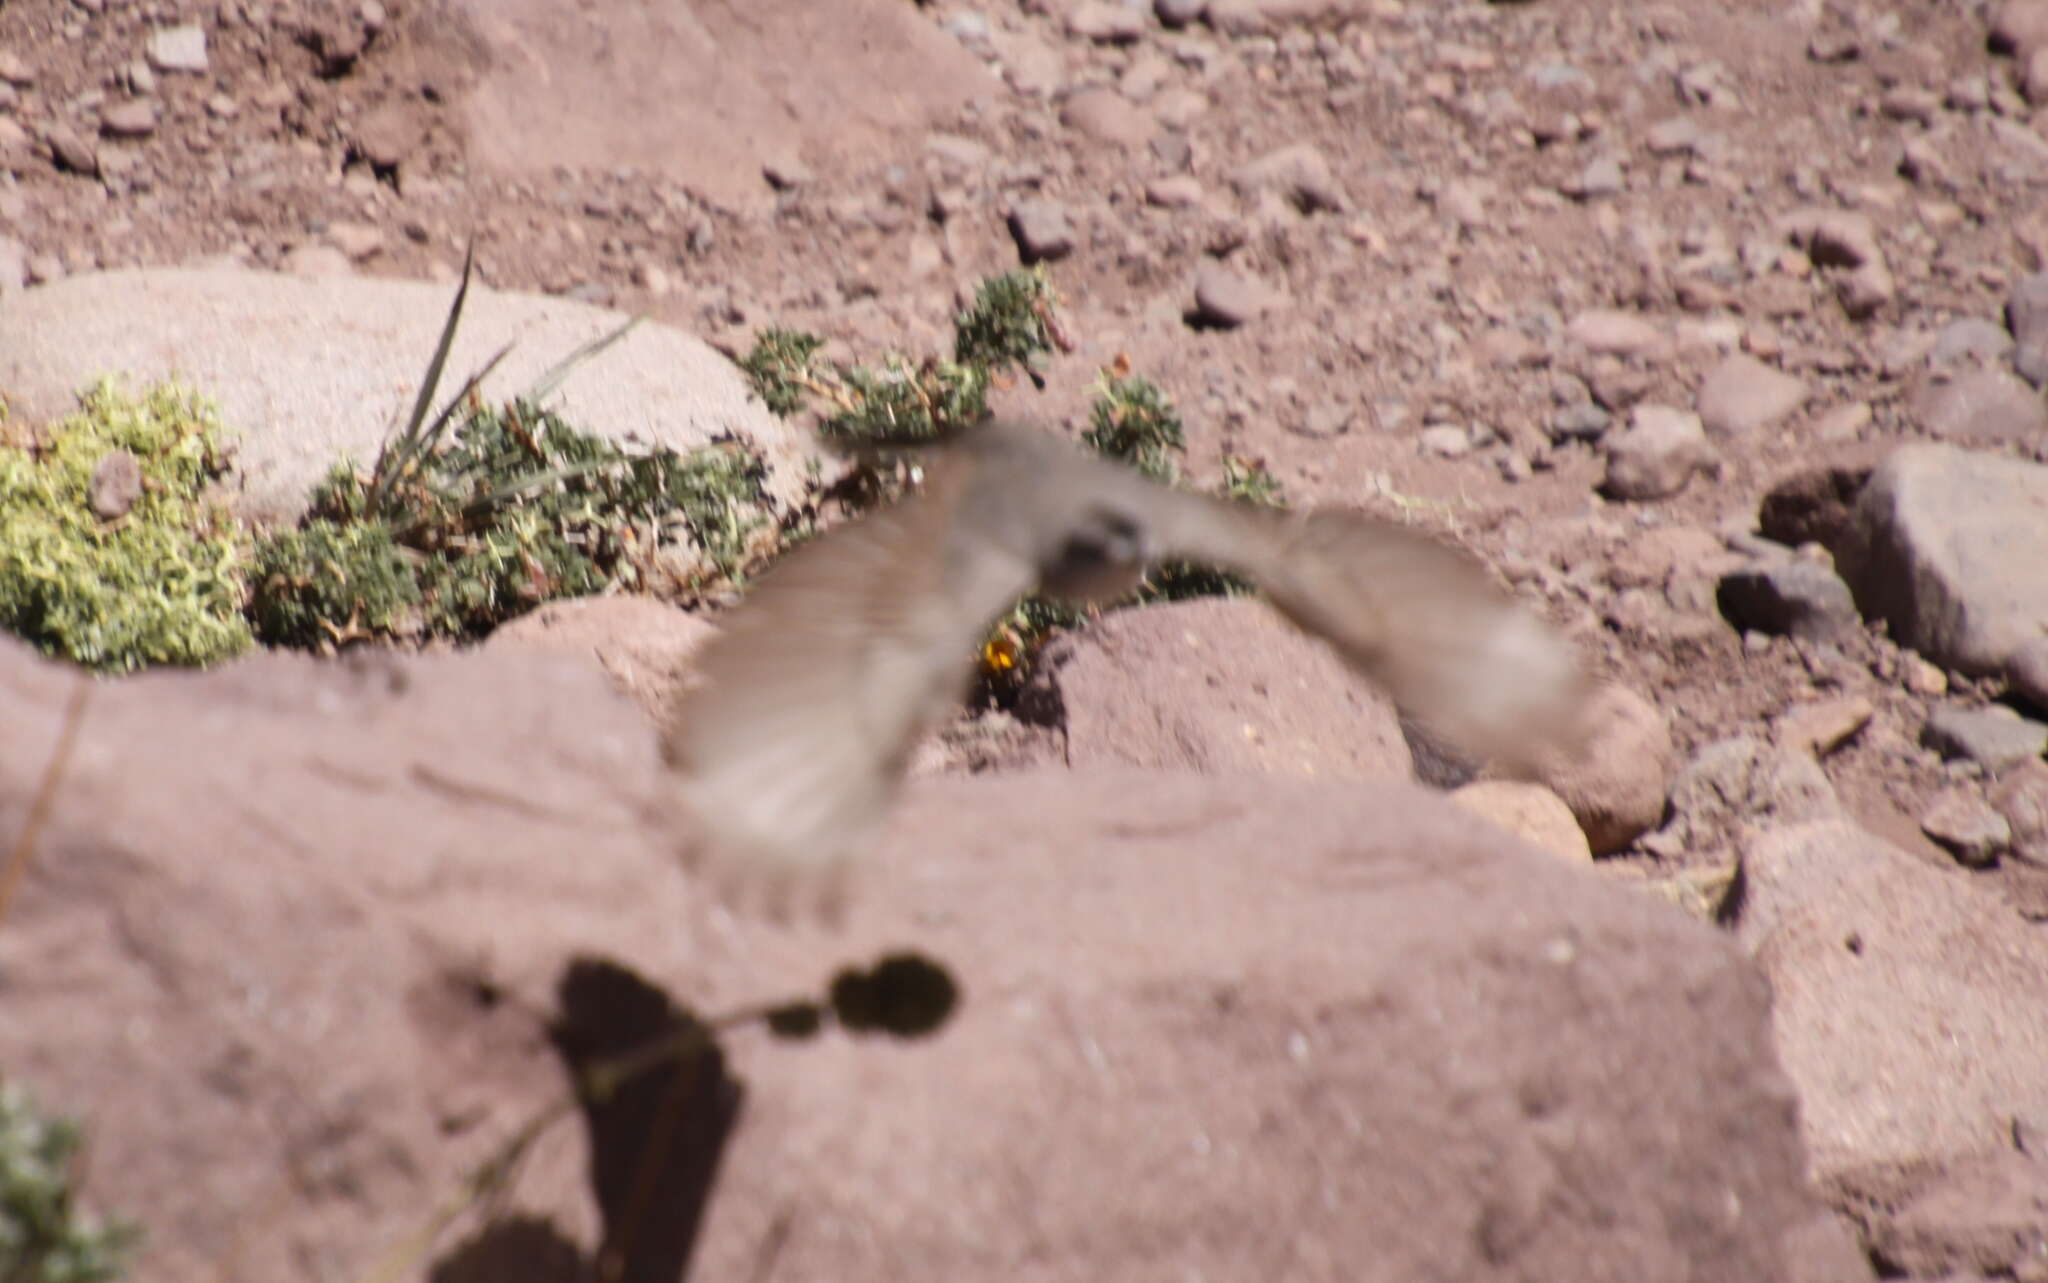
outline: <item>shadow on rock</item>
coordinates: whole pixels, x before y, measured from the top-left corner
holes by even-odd
[[[603,1095],[585,1095],[581,1108],[591,1150],[591,1178],[604,1226],[594,1276],[602,1283],[673,1283],[685,1277],[718,1167],[742,1107],[743,1086],[727,1073],[725,1057],[708,1025],[633,973],[613,963],[581,959],[571,965],[560,986],[561,1011],[551,1037],[574,1079],[655,1043],[676,1045],[677,1053],[628,1078]]]
[[[581,1248],[547,1220],[538,1217],[519,1216],[492,1223],[442,1257],[429,1274],[427,1283],[561,1283],[590,1277]]]

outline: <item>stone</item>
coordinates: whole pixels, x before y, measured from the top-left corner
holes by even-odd
[[[1627,356],[1640,356],[1658,351],[1666,345],[1666,338],[1661,328],[1634,312],[1606,309],[1597,309],[1578,314],[1571,319],[1566,328],[1566,339],[1591,353]]]
[[[389,424],[403,414],[438,337],[454,289],[441,284],[351,277],[311,281],[270,273],[213,267],[141,269],[79,275],[24,293],[0,310],[0,381],[16,411],[32,418],[57,418],[75,408],[75,393],[104,369],[123,369],[139,387],[177,375],[218,401],[225,424],[238,436],[235,504],[249,516],[288,521],[303,510],[308,491],[339,459],[374,460]],[[770,493],[786,504],[801,495],[817,445],[767,412],[730,360],[699,340],[662,325],[645,322],[595,360],[573,370],[556,394],[560,411],[580,428],[614,440],[629,437],[686,451],[726,432],[749,438],[765,455]],[[517,344],[484,389],[486,397],[528,386],[567,353],[625,322],[618,313],[557,299],[494,290],[474,285],[446,369],[457,380],[515,338]]]
[[[1947,382],[1933,384],[1915,401],[1914,410],[1922,428],[1930,435],[1945,440],[1988,443],[2018,442],[2027,443],[2048,440],[2048,401],[2025,383],[2002,369],[1969,369]]]
[[[1695,474],[1715,467],[1717,462],[1698,415],[1667,406],[1640,403],[1632,409],[1629,429],[1619,434],[1610,433],[1602,439],[1607,463],[1601,490],[1611,498],[1642,502],[1679,494]]]
[[[103,521],[114,521],[126,515],[143,494],[143,478],[140,463],[134,455],[125,449],[117,449],[104,456],[95,467],[88,484],[88,508]]]
[[[2031,1148],[2009,1146],[1921,1168],[1884,1199],[1884,1213],[1872,1220],[1868,1258],[1882,1266],[1890,1277],[1961,1280],[1970,1278],[2041,1279],[2041,1263],[2048,1258],[2048,1162]]]
[[[1815,267],[1839,270],[1836,275],[1837,294],[1846,312],[1854,319],[1868,319],[1895,297],[1896,285],[1879,243],[1875,222],[1866,214],[1854,211],[1807,208],[1788,214],[1779,224],[1786,237],[1806,254]]]
[[[1203,197],[1203,188],[1199,180],[1189,175],[1176,175],[1149,181],[1145,189],[1147,204],[1166,209],[1187,209],[1199,205]]]
[[[1436,424],[1424,428],[1418,435],[1418,444],[1425,453],[1444,458],[1459,458],[1470,452],[1473,445],[1471,435],[1465,427],[1453,424]]]
[[[100,170],[99,158],[94,144],[68,127],[54,124],[44,131],[43,140],[57,166],[62,170],[88,177],[98,177]]]
[[[1350,674],[1332,650],[1290,627],[1261,602],[1237,598],[1191,600],[1112,612],[1083,630],[1054,639],[1042,652],[1022,701],[1031,718],[1056,724],[1065,736],[1067,762],[1076,767],[1115,762],[1155,769],[1290,775],[1317,778],[1408,777],[1414,768],[1392,704],[1377,689]]]
[[[1988,15],[1988,44],[1993,51],[2018,58],[2030,56],[2037,49],[2048,46],[2048,3],[2043,0],[2001,0],[1992,6]]]
[[[100,113],[100,131],[111,139],[140,139],[152,135],[158,127],[158,108],[152,100],[136,98],[109,105]]]
[[[2005,673],[2015,695],[2030,704],[2039,713],[2048,714],[2048,636],[2021,643],[2008,657]]]
[[[209,69],[206,34],[199,23],[185,23],[176,26],[156,29],[151,33],[147,46],[148,65],[159,73],[205,74]]]
[[[1154,0],[1154,11],[1162,25],[1176,29],[1188,26],[1202,19],[1208,7],[1208,0]]]
[[[1553,791],[1541,785],[1514,780],[1478,780],[1451,791],[1450,800],[1535,847],[1570,863],[1583,865],[1591,863],[1592,855],[1588,842],[1569,806]]]
[[[1716,599],[1722,615],[1737,628],[1819,642],[1839,641],[1859,628],[1859,617],[1851,590],[1832,570],[1811,560],[1790,557],[1747,565],[1724,576],[1718,584]]]
[[[1285,305],[1284,296],[1262,282],[1215,263],[1205,263],[1197,272],[1194,284],[1194,315],[1199,322],[1225,329],[1236,328]]]
[[[1678,757],[1664,715],[1643,696],[1621,684],[1605,683],[1597,689],[1585,719],[1592,736],[1576,755],[1552,757],[1538,763],[1535,778],[1563,799],[1579,823],[1594,856],[1615,854],[1661,822]]]
[[[1231,171],[1230,182],[1247,199],[1266,192],[1277,192],[1301,213],[1336,212],[1345,209],[1346,201],[1327,159],[1319,149],[1309,143],[1298,143],[1278,148]]]
[[[1140,38],[1147,31],[1143,12],[1136,8],[1109,0],[1086,0],[1069,12],[1066,19],[1066,29],[1069,36],[1106,43],[1130,43]]]
[[[1944,790],[1931,801],[1920,817],[1920,826],[1925,834],[1953,854],[1959,863],[1969,868],[1986,868],[1996,863],[2000,855],[2011,843],[2012,833],[2007,821],[1982,798],[1968,789],[1954,787]]]
[[[1771,745],[1757,737],[1745,735],[1715,741],[1700,749],[1671,784],[1668,819],[1655,836],[1660,846],[1696,856],[1736,851],[1752,835],[1772,828],[1841,817],[1842,807],[1829,778],[1811,755]]]
[[[1870,700],[1861,696],[1841,696],[1791,706],[1780,713],[1772,722],[1773,738],[1779,746],[1811,753],[1816,757],[1825,757],[1858,735],[1872,720],[1875,710]]]
[[[2038,390],[2048,389],[2048,270],[2022,278],[2014,284],[2007,298],[2005,317],[2013,339],[2013,363],[2015,370]]]
[[[1836,551],[1837,568],[1852,589],[1866,619],[1885,621],[1893,638],[1944,665],[1972,675],[2000,675],[2018,648],[2048,633],[2048,578],[2039,573],[2038,552],[2048,545],[2048,466],[1936,444],[1898,446],[1882,461],[1858,495],[1852,528]]]
[[[1727,356],[1705,376],[1697,397],[1697,410],[1706,431],[1721,436],[1742,436],[1776,424],[1800,408],[1810,395],[1805,382],[1740,353]]]
[[[1881,1184],[1903,1167],[1934,1168],[1953,1159],[2011,1147],[2015,1126],[2028,1133],[2048,1116],[2048,1006],[2031,998],[2048,990],[2048,959],[2033,929],[1994,896],[1842,819],[1775,827],[1744,850],[1745,897],[1737,935],[1773,981],[1775,1043],[1801,1093],[1801,1122],[1819,1181],[1848,1195],[1860,1194],[1888,1206]]]
[[[1132,104],[1112,88],[1086,88],[1070,94],[1061,106],[1060,119],[1063,125],[1088,138],[1134,150],[1144,147],[1157,129],[1156,121],[1142,109]]]
[[[1050,199],[1034,198],[1019,201],[1012,206],[1008,218],[1008,225],[1023,262],[1027,264],[1058,260],[1070,254],[1075,247],[1075,234],[1066,206]]]
[[[2013,339],[2001,325],[1984,317],[1962,317],[1947,323],[1937,333],[1928,361],[1937,368],[1962,364],[1991,364],[2003,359],[2014,347]]]
[[[2010,851],[2013,857],[2048,870],[2048,761],[2028,759],[2003,772],[1991,789],[1987,799],[2008,825]]]
[[[1619,160],[1611,156],[1594,158],[1580,171],[1560,185],[1560,190],[1566,195],[1578,201],[1589,201],[1618,194],[1626,190],[1626,179]]]
[[[948,1279],[1339,1278],[1367,1259],[1388,1278],[1572,1278],[1594,1259],[1615,1278],[1780,1279],[1789,1235],[1813,1221],[1794,1097],[1772,1051],[1770,992],[1729,939],[1644,897],[1548,860],[1481,820],[1402,781],[1175,775],[1111,768],[916,781],[839,926],[720,913],[675,858],[687,824],[663,818],[664,770],[642,716],[581,659],[509,654],[420,658],[260,656],[208,674],[167,674],[98,688],[0,946],[8,992],[0,1059],[53,1110],[85,1118],[94,1146],[84,1201],[148,1217],[136,1277],[186,1281],[365,1277],[511,1135],[562,1100],[568,1073],[770,998],[818,993],[836,974],[909,949],[911,974],[955,976],[961,1002],[938,1031],[912,1040],[832,1028],[805,1042],[771,1037],[752,1020],[620,1093],[621,1113],[562,1118],[520,1165],[518,1218],[467,1225],[430,1272],[505,1278],[505,1253],[554,1279],[593,1274],[603,1228],[636,1215],[650,1111],[670,1110],[687,1171],[663,1167],[633,1260],[689,1261],[693,1278],[748,1278],[770,1256],[787,1278]],[[0,814],[21,815],[41,776],[77,677],[6,642],[0,656]],[[262,780],[226,802],[220,782]]]
[[[1967,759],[1995,772],[2029,759],[2039,758],[2048,748],[2048,725],[2028,719],[2006,706],[1994,704],[1975,708],[1946,704],[1931,710],[1921,732],[1921,742],[1947,759]]]

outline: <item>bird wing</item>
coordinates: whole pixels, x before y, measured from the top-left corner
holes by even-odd
[[[1576,748],[1588,687],[1573,645],[1496,585],[1472,555],[1415,529],[1361,512],[1337,509],[1284,512],[1160,488],[1150,501],[1154,536],[1165,555],[1227,567],[1249,577],[1291,623],[1330,644],[1351,668],[1381,686],[1406,715],[1467,753],[1511,772],[1528,772],[1549,753]]]
[[[672,708],[664,742],[700,858],[708,856],[731,876],[784,888],[822,874],[828,881],[883,817],[917,744],[938,717],[965,695],[975,647],[993,620],[1033,586],[1034,569],[1027,556],[977,535],[957,519],[975,469],[942,458],[930,469],[924,492],[828,532],[794,550],[767,573],[730,614],[695,663],[702,681]]]

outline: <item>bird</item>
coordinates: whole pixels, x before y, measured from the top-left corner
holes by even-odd
[[[1238,573],[1293,625],[1329,644],[1352,670],[1380,686],[1426,732],[1506,774],[1527,774],[1548,754],[1571,750],[1588,680],[1570,641],[1496,585],[1483,563],[1463,549],[1397,521],[1346,508],[1277,509],[1175,488],[1024,422],[995,418],[922,451],[922,489],[802,543],[767,570],[729,613],[695,661],[697,679],[667,711],[661,747],[684,818],[685,861],[733,883],[764,885],[771,900],[809,884],[826,904],[843,895],[848,865],[876,839],[921,740],[968,695],[981,643],[997,620],[1029,593],[1097,607],[1129,594],[1158,562],[1194,562]]]

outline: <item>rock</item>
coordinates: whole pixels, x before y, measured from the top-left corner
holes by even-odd
[[[1917,655],[1901,655],[1900,666],[1901,670],[1900,677],[1901,684],[1909,693],[1925,698],[1937,698],[1947,693],[1948,681],[1946,673],[1938,666]]]
[[[1950,322],[1937,332],[1929,358],[1931,365],[1945,367],[1961,364],[1989,364],[2001,360],[2014,348],[2013,340],[2002,326],[1984,317],[1963,317]]]
[[[110,138],[123,139],[146,138],[155,132],[158,125],[158,107],[149,99],[136,98],[106,106],[100,114],[100,131]]]
[[[522,652],[574,655],[592,662],[608,676],[614,689],[641,707],[657,723],[693,675],[693,655],[718,629],[701,616],[644,596],[615,595],[550,601],[496,628],[481,646],[484,653]]]
[[[1992,443],[2015,442],[2030,443],[2048,439],[2048,402],[2021,380],[2001,369],[1971,369],[1948,381],[1931,385],[1915,402],[1916,417],[1927,434],[1941,439]]]
[[[1346,204],[1342,190],[1334,178],[1328,161],[1321,151],[1311,144],[1297,143],[1270,152],[1231,171],[1230,182],[1247,200],[1266,192],[1277,192],[1303,214],[1322,211],[1336,212],[1343,210]]]
[[[1988,18],[1988,44],[1993,51],[2021,58],[2029,57],[2037,48],[2048,47],[2048,4],[2041,0],[2000,0],[1991,9]]]
[[[1553,441],[1562,442],[1576,440],[1590,442],[1599,440],[1606,432],[1611,422],[1611,416],[1608,411],[1589,401],[1563,406],[1553,416],[1545,428]]]
[[[1867,402],[1853,401],[1836,406],[1813,419],[1811,430],[1815,440],[1830,443],[1856,440],[1873,420],[1873,411]]]
[[[1996,704],[1973,708],[1945,704],[1930,711],[1922,730],[1921,742],[1947,759],[1961,758],[1973,761],[1995,772],[2025,760],[2040,757],[2048,748],[2048,725],[2027,719],[2008,707]]]
[[[1808,208],[1788,215],[1779,223],[1787,238],[1818,267],[1845,269],[1837,277],[1837,294],[1851,318],[1864,319],[1874,314],[1895,295],[1895,283],[1878,241],[1875,223],[1868,215],[1851,211]]]
[[[2039,1278],[2041,1261],[2048,1260],[2048,1164],[2039,1153],[2006,1147],[1918,1171],[1884,1201],[1885,1214],[1875,1219],[1869,1237],[1869,1257],[1893,1278]]]
[[[197,23],[187,23],[152,31],[147,46],[148,66],[161,73],[204,74],[210,69],[204,28]]]
[[[2010,852],[2019,859],[2048,869],[2048,762],[2028,758],[2000,775],[1987,800],[2008,824]]]
[[[344,255],[352,263],[365,261],[378,255],[384,249],[384,233],[370,224],[336,220],[328,226],[325,234],[329,244]]]
[[[1048,199],[1034,198],[1019,201],[1010,208],[1008,226],[1024,263],[1030,264],[1061,259],[1071,253],[1075,246],[1075,235],[1066,207],[1061,203]]]
[[[1660,847],[1696,855],[1734,850],[1752,833],[1775,827],[1840,817],[1841,807],[1834,789],[1821,767],[1808,754],[1773,747],[1757,738],[1745,735],[1717,741],[1702,748],[1678,775],[1669,792],[1669,819],[1655,836]]]
[[[1066,31],[1072,37],[1108,43],[1127,43],[1138,40],[1145,33],[1146,25],[1142,10],[1108,0],[1086,0],[1068,13],[1066,20]]]
[[[1800,471],[1776,483],[1765,495],[1759,506],[1759,530],[1766,538],[1790,548],[1815,542],[1831,549],[1841,546],[1852,530],[1856,502],[1869,476],[1869,469],[1826,467]]]
[[[2048,633],[2048,578],[2039,573],[2035,555],[2048,544],[2048,467],[1937,444],[1909,444],[1895,449],[1874,472],[1858,497],[1854,527],[1836,552],[1838,570],[1849,583],[1866,618],[1886,621],[1893,638],[1942,664],[1969,674],[1999,674],[2020,646]]]
[[[1717,603],[1723,616],[1736,628],[1820,642],[1840,640],[1860,626],[1855,603],[1848,586],[1832,570],[1805,558],[1791,558],[1747,565],[1724,576],[1717,587]]]
[[[1616,853],[1662,821],[1677,754],[1664,716],[1654,705],[1629,688],[1611,682],[1600,687],[1587,714],[1587,725],[1593,728],[1590,741],[1575,756],[1558,756],[1537,764],[1536,778],[1562,798],[1575,816],[1594,856]]]
[[[1956,1157],[2010,1148],[2016,1122],[2026,1132],[2048,1117],[2048,1079],[2039,1072],[2048,1054],[2048,1007],[2030,997],[2048,991],[2048,961],[2032,928],[1990,895],[1842,820],[1781,827],[1747,846],[1744,864],[1746,892],[1738,936],[1773,980],[1776,1044],[1802,1095],[1801,1121],[1819,1180],[1848,1195],[1907,1166],[1922,1170]]]
[[[1810,393],[1803,380],[1776,370],[1744,354],[1731,354],[1706,375],[1698,392],[1697,411],[1706,430],[1719,436],[1740,436],[1775,424],[1801,407]]]
[[[2013,651],[2007,662],[2006,675],[2015,695],[2031,704],[2036,711],[2048,715],[2048,638],[2037,638],[2023,643]]]
[[[1569,806],[1553,791],[1541,785],[1512,780],[1480,780],[1461,786],[1449,794],[1452,801],[1535,847],[1573,863],[1585,865],[1593,858],[1588,842]]]
[[[1469,453],[1472,448],[1472,440],[1467,428],[1453,424],[1436,424],[1423,428],[1418,437],[1418,442],[1424,452],[1445,458],[1457,458]]]
[[[1566,195],[1576,200],[1587,201],[1618,194],[1626,190],[1626,180],[1619,160],[1611,156],[1594,158],[1583,169],[1560,185],[1560,190]]]
[[[794,191],[815,182],[815,173],[798,157],[782,157],[768,160],[762,164],[762,177],[775,191],[786,192]]]
[[[2011,843],[2011,830],[2004,817],[1971,790],[1953,786],[1939,793],[1923,812],[1919,821],[1923,832],[1953,854],[1959,863],[1972,868],[1990,867]]]
[[[1664,498],[1679,493],[1696,473],[1716,467],[1716,458],[1707,441],[1699,416],[1668,406],[1638,404],[1632,409],[1630,427],[1624,432],[1602,438],[1607,464],[1601,491],[1614,499],[1640,501]]]
[[[37,78],[35,72],[19,55],[8,49],[0,49],[0,83],[16,88],[24,89],[33,85]]]
[[[351,278],[314,281],[229,268],[128,270],[77,276],[25,293],[0,310],[0,384],[19,413],[53,419],[75,408],[75,394],[104,369],[125,370],[137,389],[176,373],[216,400],[237,443],[238,504],[250,515],[286,520],[302,510],[309,488],[343,456],[373,460],[389,423],[403,413],[438,337],[453,290],[440,284]],[[767,455],[770,491],[783,503],[796,500],[817,446],[766,412],[730,360],[694,338],[660,325],[643,324],[596,359],[571,373],[556,395],[562,414],[584,431],[689,449],[725,432],[748,438]],[[484,390],[524,388],[579,344],[617,328],[624,317],[585,305],[474,286],[450,357],[445,391],[508,341],[518,343]]]
[[[1156,130],[1156,122],[1142,109],[1133,105],[1113,89],[1099,87],[1079,90],[1069,95],[1061,107],[1060,118],[1063,125],[1088,138],[1134,150],[1144,147]]]
[[[140,463],[134,455],[125,449],[117,449],[107,453],[95,467],[88,484],[88,507],[102,521],[114,521],[126,515],[143,494],[143,479]]]
[[[1284,305],[1284,296],[1265,284],[1212,262],[1206,263],[1198,269],[1194,285],[1194,315],[1199,322],[1225,329],[1236,328]]]
[[[1148,204],[1167,209],[1186,209],[1199,205],[1203,197],[1203,189],[1199,180],[1187,175],[1176,175],[1150,181],[1145,187],[1145,194]]]
[[[204,1278],[362,1277],[565,1085],[556,1046],[584,1065],[773,995],[804,994],[904,943],[959,979],[965,999],[936,1035],[909,1041],[832,1029],[804,1043],[737,1032],[684,1072],[656,1071],[619,1105],[669,1112],[691,1157],[653,1185],[665,1213],[640,1221],[649,1256],[707,1278],[744,1277],[770,1255],[790,1278],[940,1278],[1343,1277],[1361,1259],[1397,1278],[1570,1278],[1593,1259],[1614,1277],[1782,1278],[1786,1235],[1812,1221],[1794,1099],[1770,1047],[1770,994],[1730,941],[1656,903],[1536,856],[1482,821],[1403,783],[1058,771],[915,784],[844,925],[779,926],[711,912],[672,854],[679,831],[655,821],[663,771],[641,716],[583,663],[464,654],[431,660],[258,658],[212,674],[154,676],[98,689],[0,948],[8,989],[0,1063],[92,1133],[86,1202],[148,1217],[137,1276],[177,1283]],[[588,1273],[599,1221],[632,1216],[650,1115],[597,1112],[587,1128],[566,1117],[521,1164],[519,1225],[548,1217],[551,1278]],[[0,663],[0,814],[22,814],[76,679],[7,645]],[[523,1243],[487,1220],[435,1270]],[[262,780],[222,806],[220,780]],[[980,1182],[1028,1200],[997,1199],[961,1197]]]
[[[1617,310],[1599,309],[1581,313],[1571,319],[1566,328],[1566,339],[1592,353],[1627,356],[1646,355],[1660,350],[1667,344],[1662,329],[1636,313]]]
[[[2018,373],[2037,389],[2048,389],[2048,270],[2024,278],[2014,285],[2006,303],[2005,317],[2014,341],[2013,364]]]
[[[1208,7],[1208,0],[1154,0],[1154,12],[1163,25],[1176,29],[1190,25],[1202,19]]]
[[[1317,778],[1408,777],[1413,767],[1394,709],[1382,693],[1350,674],[1333,652],[1290,627],[1263,604],[1249,599],[1197,599],[1112,612],[1081,631],[1058,638],[1045,647],[1023,700],[1032,717],[1055,722],[1065,730],[1067,762],[1075,768],[1117,762],[1158,769],[1297,775]]]
[[[1773,738],[1780,747],[1807,752],[1817,757],[1825,757],[1861,732],[1873,718],[1875,710],[1870,700],[1861,696],[1842,696],[1793,706],[1781,712],[1773,723]]]

